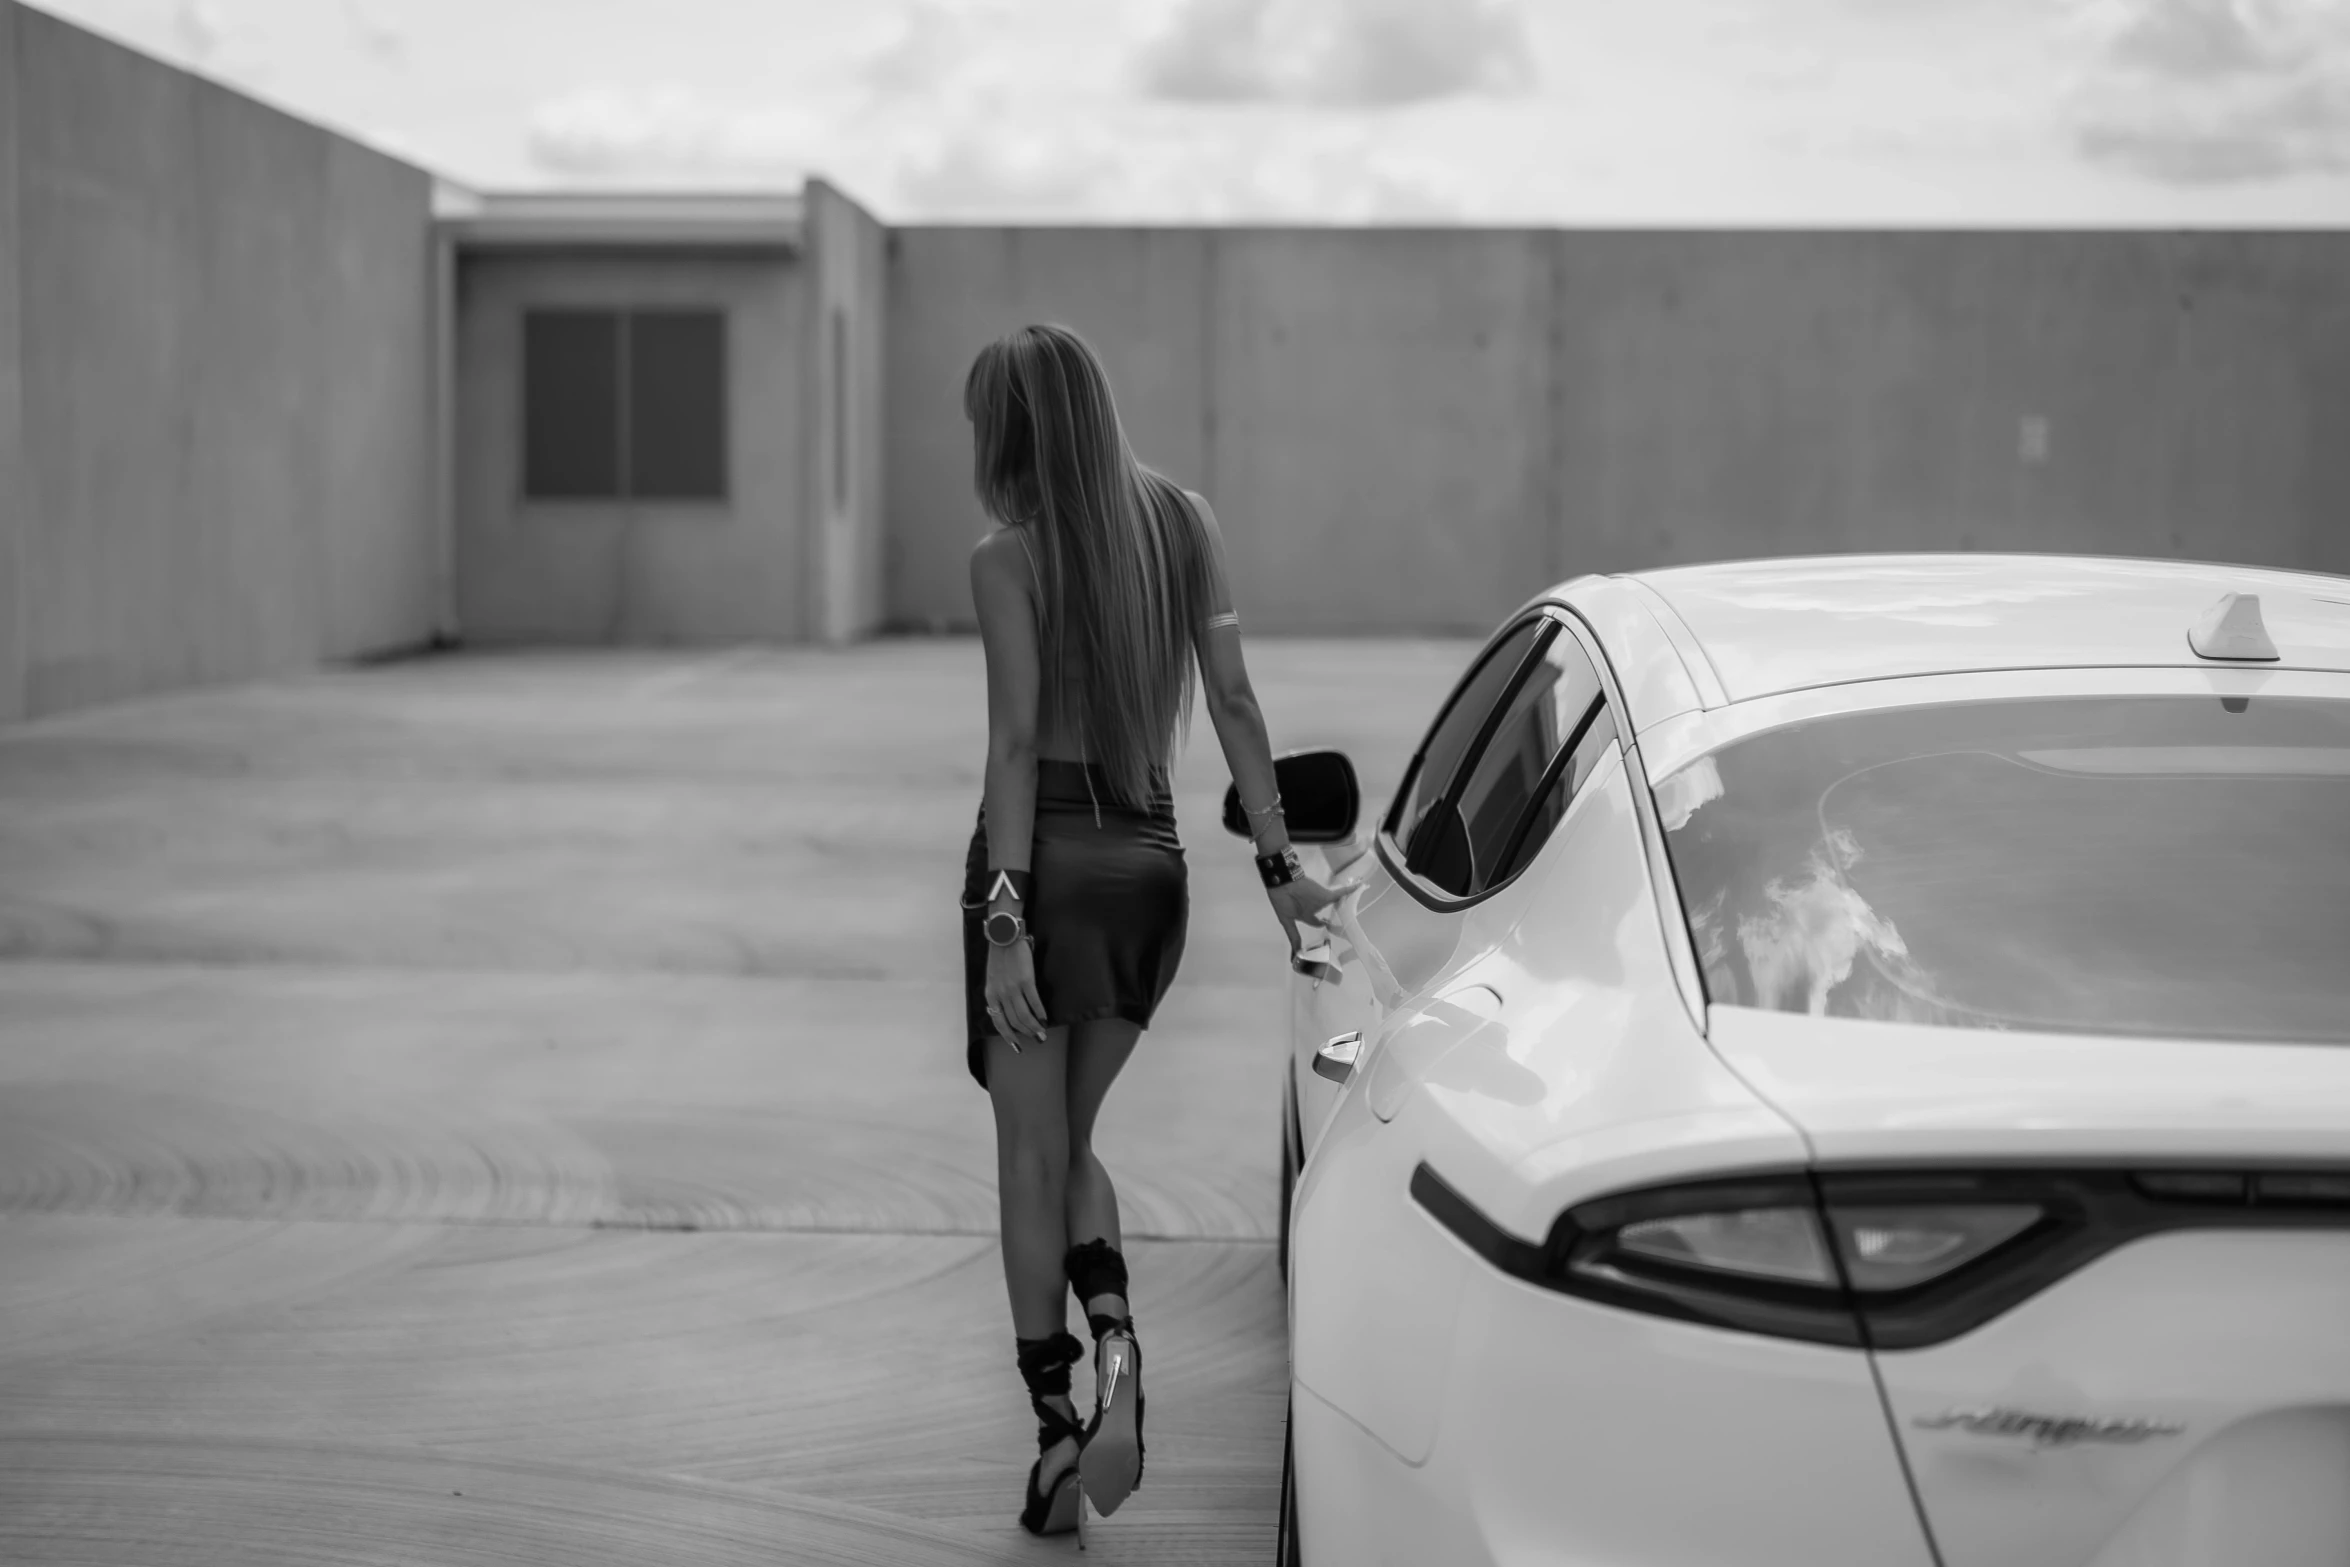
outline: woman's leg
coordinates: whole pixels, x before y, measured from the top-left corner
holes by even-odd
[[[1067,1332],[1067,1286],[1064,1267],[1069,1159],[1066,1076],[1069,1030],[1052,1027],[1041,1042],[1015,1050],[1000,1035],[987,1040],[988,1085],[996,1119],[1001,1247],[1016,1340],[1039,1341]],[[1076,1456],[1076,1442],[1066,1440],[1044,1454],[1039,1483],[1046,1487]],[[1074,1419],[1074,1407],[1065,1395],[1044,1400],[1063,1415]]]
[[[1131,1056],[1141,1031],[1136,1024],[1122,1019],[1107,1019],[1072,1025],[1067,1060],[1066,1117],[1068,1144],[1066,1219],[1068,1242],[1072,1246],[1099,1239],[1115,1250],[1123,1250],[1116,1193],[1109,1173],[1090,1147],[1096,1119],[1110,1086]],[[1105,1295],[1080,1303],[1084,1312],[1123,1317],[1129,1313],[1123,1297]]]
[[[996,1119],[1002,1252],[1015,1332],[1020,1338],[1044,1338],[1066,1329],[1066,1286],[1060,1260],[1069,1241],[1065,1218],[1070,1164],[1066,1085],[1069,1029],[1051,1028],[1042,1042],[1015,1050],[1000,1035],[987,1041],[988,1084]]]
[[[1091,1148],[1094,1123],[1107,1090],[1133,1051],[1139,1032],[1137,1025],[1117,1019],[1073,1026],[1069,1056],[1067,1102],[1070,1160],[1067,1230],[1072,1244],[1065,1265],[1095,1339],[1094,1361],[1096,1409],[1094,1435],[1080,1461],[1086,1493],[1105,1516],[1117,1510],[1140,1482],[1143,1462],[1141,1365],[1127,1298],[1129,1288],[1115,1191],[1107,1171]]]
[[[1066,1070],[1066,1119],[1068,1144],[1067,1231],[1070,1245],[1101,1238],[1114,1248],[1120,1247],[1121,1230],[1116,1195],[1110,1176],[1090,1146],[1094,1126],[1107,1091],[1132,1054],[1141,1030],[1134,1024],[1119,1018],[1080,1023],[1071,1027]]]

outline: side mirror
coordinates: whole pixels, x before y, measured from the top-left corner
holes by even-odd
[[[1362,804],[1357,776],[1348,756],[1334,749],[1296,752],[1275,759],[1276,785],[1290,839],[1300,843],[1344,842],[1353,835]],[[1253,836],[1235,784],[1227,787],[1222,822],[1228,832],[1245,838]]]

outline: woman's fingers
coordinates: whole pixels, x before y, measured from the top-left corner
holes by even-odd
[[[1041,1042],[1044,1034],[1043,1009],[1031,982],[1007,979],[1000,989],[991,986],[989,994],[992,1015],[1007,1038],[1016,1045]]]
[[[1017,998],[1024,1017],[1024,1025],[1038,1042],[1042,1041],[1045,1031],[1045,1011],[1033,979],[1024,976],[1019,982]]]
[[[1006,1014],[1003,993],[992,981],[985,989],[987,1015],[998,1033],[1017,1051],[1020,1047],[1020,1040],[1010,1017]]]

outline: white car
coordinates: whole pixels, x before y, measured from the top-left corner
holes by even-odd
[[[1574,579],[1510,616],[1440,712],[1381,820],[1355,828],[1351,768],[1332,752],[1283,759],[1283,789],[1312,873],[1343,889],[1326,950],[1298,966],[1284,1110],[1292,1383],[1282,1560],[1320,1567],[2343,1567],[2350,1542],[2350,578],[2174,562],[1964,555],[1781,560]]]

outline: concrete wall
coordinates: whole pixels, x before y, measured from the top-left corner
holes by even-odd
[[[464,641],[665,644],[800,640],[814,634],[820,592],[811,585],[817,563],[803,518],[808,490],[807,270],[803,260],[777,254],[582,252],[467,253],[458,262],[456,577],[458,623]],[[726,310],[729,499],[721,502],[533,502],[521,496],[522,317],[526,307],[707,306]]]
[[[1226,231],[937,228],[897,230],[890,273],[889,611],[898,624],[967,626],[966,550],[984,526],[970,497],[961,376],[981,342],[1026,320],[1066,321],[1101,348],[1140,454],[1209,494],[1225,526],[1247,625],[1298,632],[1478,631],[1541,584],[1580,572],[1770,554],[1888,549],[2010,549],[2163,555],[2350,570],[2350,234]]]
[[[1217,240],[1200,230],[944,228],[894,229],[889,277],[887,512],[889,612],[893,623],[969,628],[968,550],[988,528],[973,496],[970,431],[962,409],[962,385],[973,357],[986,342],[1027,322],[1053,320],[1073,327],[1092,343],[1108,367],[1122,420],[1144,460],[1220,502],[1211,460],[1210,252]]]
[[[430,633],[429,185],[425,174],[40,13],[0,0],[11,43],[0,100],[12,113],[16,216],[8,252],[14,304],[13,382],[21,387],[21,460],[12,582],[19,606],[19,666],[0,711],[36,715],[178,686],[266,675],[328,658],[418,643]]]
[[[825,641],[840,642],[868,634],[884,623],[886,608],[883,426],[886,325],[886,232],[872,215],[825,181],[810,180],[805,195],[810,271],[806,406],[810,409],[806,507],[817,566],[810,579],[817,596],[812,622]]]
[[[23,716],[25,591],[24,550],[21,342],[19,318],[21,240],[18,213],[18,7],[0,0],[0,725]]]

